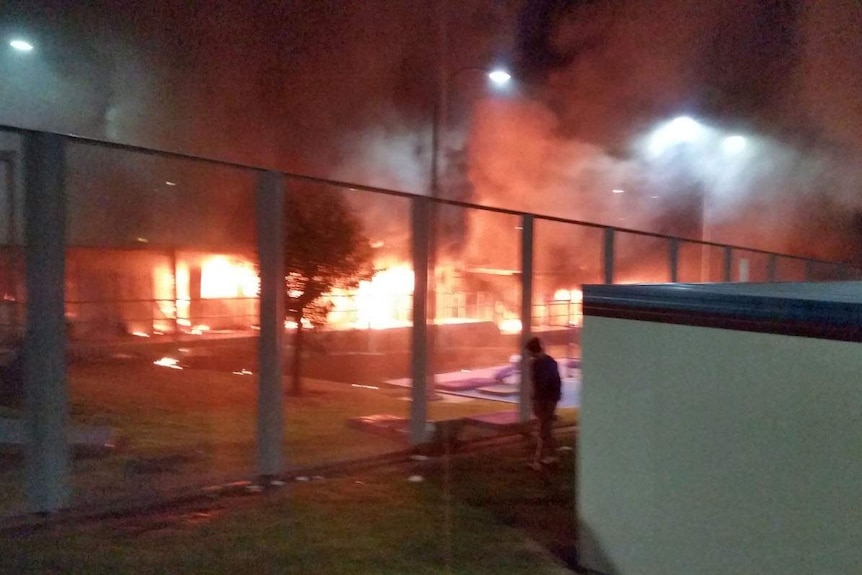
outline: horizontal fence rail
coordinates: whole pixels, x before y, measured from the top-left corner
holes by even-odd
[[[95,139],[77,135],[62,135],[65,141],[89,145],[103,148],[167,158],[191,161],[223,167],[253,171],[257,173],[267,171],[277,172],[288,180],[317,184],[352,191],[362,191],[410,199],[423,195],[411,192],[299,174],[264,167],[193,155],[181,152],[154,149],[134,145]],[[545,214],[533,213],[443,198],[428,198],[431,203],[469,209],[474,209],[492,213],[512,215],[517,217],[530,216],[538,220],[574,225],[591,228],[629,233],[634,235],[668,240],[678,240],[703,246],[710,246],[780,257],[788,259],[839,267],[845,269],[855,277],[862,277],[862,272],[845,263],[774,252],[768,250],[702,240],[687,239],[660,233],[615,226]],[[0,131],[9,131],[25,135],[31,133],[42,133],[10,126],[0,126]]]

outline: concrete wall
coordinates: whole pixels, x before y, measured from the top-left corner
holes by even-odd
[[[582,563],[598,572],[641,575],[774,574],[808,573],[833,574],[862,573],[862,346],[857,343],[587,316],[583,338],[583,384],[580,422],[578,494]]]

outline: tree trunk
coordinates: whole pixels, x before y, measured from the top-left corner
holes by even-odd
[[[294,348],[292,370],[291,391],[291,395],[298,396],[302,394],[301,367],[301,362],[303,347],[303,334],[302,319],[300,316],[297,320],[297,325],[294,337]]]

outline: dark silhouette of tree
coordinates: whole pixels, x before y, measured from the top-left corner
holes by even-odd
[[[290,395],[302,394],[301,365],[303,345],[304,320],[316,327],[323,325],[332,306],[330,301],[321,301],[321,296],[336,288],[355,289],[360,281],[370,279],[373,273],[369,241],[363,234],[361,222],[352,212],[344,198],[335,191],[324,188],[293,186],[288,194],[285,212],[285,302],[286,318],[296,323]]]

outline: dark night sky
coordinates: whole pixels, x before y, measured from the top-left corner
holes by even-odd
[[[450,130],[460,161],[463,196],[475,201],[641,228],[663,229],[670,200],[650,205],[633,199],[624,223],[605,195],[617,185],[649,194],[658,187],[686,188],[686,171],[643,162],[632,145],[658,123],[685,112],[726,133],[743,130],[758,142],[756,162],[742,167],[730,194],[725,183],[696,181],[713,194],[715,239],[778,249],[799,248],[847,256],[859,240],[848,235],[854,211],[861,209],[859,168],[862,145],[862,81],[854,68],[862,55],[862,7],[853,0],[816,2],[686,1],[465,0],[440,3],[409,0],[297,0],[285,2],[213,2],[191,7],[185,2],[5,2],[0,15],[0,34],[26,33],[39,48],[26,59],[5,51],[0,58],[0,123],[72,133],[424,193],[428,187],[431,112],[435,94],[440,14],[445,12],[448,24],[446,57],[449,69],[508,61],[526,83],[503,95],[488,95],[480,79],[464,76],[450,84]]]

